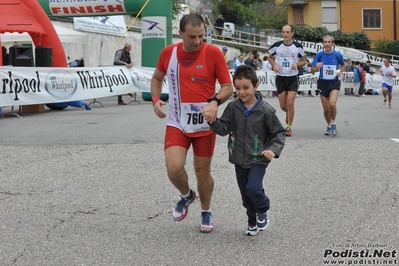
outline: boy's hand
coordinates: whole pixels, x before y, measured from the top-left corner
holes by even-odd
[[[275,153],[270,150],[264,150],[262,153],[263,157],[264,156],[270,161],[275,157]]]
[[[214,123],[216,121],[218,112],[218,106],[216,101],[212,101],[206,105],[201,111],[202,114],[206,121],[210,124]]]

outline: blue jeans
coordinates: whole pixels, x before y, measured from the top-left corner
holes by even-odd
[[[266,172],[266,165],[255,165],[251,168],[245,169],[238,165],[235,165],[235,169],[237,181],[240,191],[243,203],[243,206],[247,209],[248,223],[249,226],[256,226],[256,213],[263,213],[269,210],[270,206],[270,200],[266,195],[263,186],[263,179]]]

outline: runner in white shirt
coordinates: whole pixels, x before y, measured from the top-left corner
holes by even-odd
[[[292,25],[285,25],[282,29],[283,41],[275,42],[269,49],[269,54],[268,61],[273,67],[273,71],[277,73],[276,80],[276,86],[280,107],[286,114],[286,136],[292,136],[292,125],[295,111],[294,104],[299,86],[298,77],[298,67],[303,67],[306,63],[306,58],[303,47],[300,43],[293,40],[294,33]]]
[[[396,72],[394,68],[390,63],[391,63],[389,58],[385,58],[387,59],[384,59],[384,64],[380,69],[380,74],[383,76],[382,81],[382,92],[384,99],[383,104],[385,105],[387,101],[386,95],[387,96],[388,94],[388,107],[391,108],[392,95],[392,91],[394,83],[393,77],[394,78],[396,78]]]

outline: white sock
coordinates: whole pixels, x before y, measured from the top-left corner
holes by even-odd
[[[184,198],[187,199],[190,195],[191,190],[189,190],[189,192],[185,195],[180,195]]]

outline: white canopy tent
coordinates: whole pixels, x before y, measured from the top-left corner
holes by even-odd
[[[83,46],[84,55],[83,55],[85,62],[85,66],[91,66],[90,61],[90,56],[88,44],[88,34],[84,33],[71,29],[55,25],[54,24],[54,29],[55,29],[60,39],[61,43],[78,44],[82,44]],[[31,37],[28,33],[24,33],[20,34],[15,32],[16,33],[8,33],[0,34],[1,41],[2,45],[7,46],[17,45],[29,43],[32,43]]]

